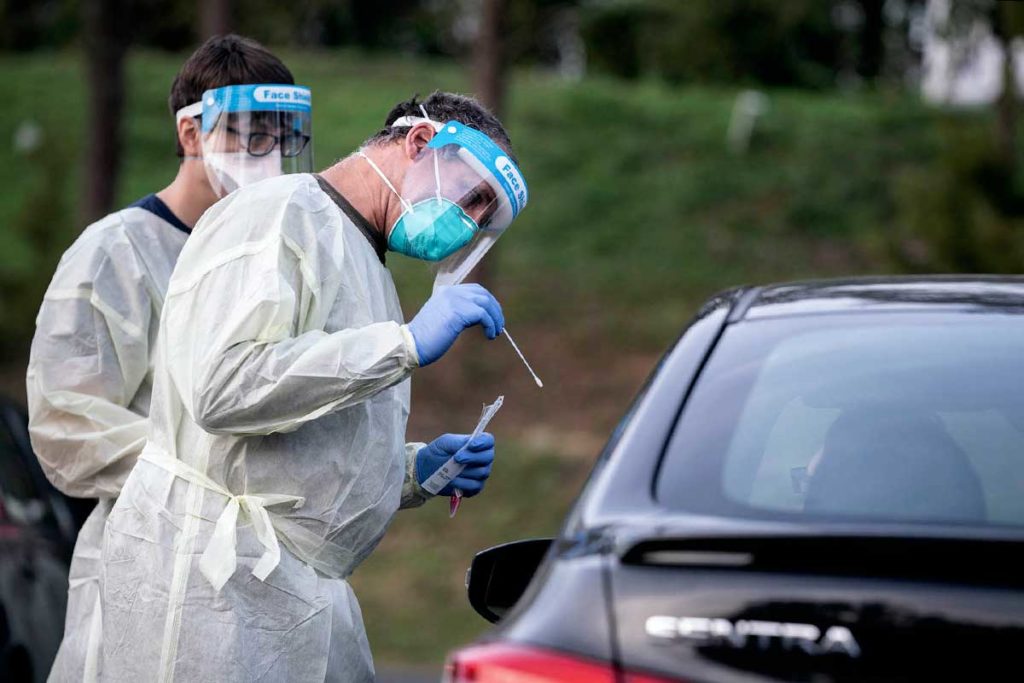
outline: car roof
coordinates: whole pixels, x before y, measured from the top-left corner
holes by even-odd
[[[832,313],[898,311],[935,309],[1024,314],[1024,277],[1012,276],[918,276],[914,277],[882,277],[796,282],[749,288],[736,292],[730,322],[771,317]]]

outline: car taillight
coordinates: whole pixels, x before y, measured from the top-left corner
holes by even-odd
[[[505,643],[494,643],[465,648],[452,654],[445,666],[444,683],[561,683],[570,681],[576,683],[617,683],[614,669],[610,664],[579,658],[574,656],[522,645]],[[626,683],[672,683],[667,679],[626,672],[620,680]]]

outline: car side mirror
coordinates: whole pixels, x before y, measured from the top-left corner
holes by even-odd
[[[476,612],[492,623],[496,622],[516,604],[526,590],[551,545],[553,539],[529,539],[496,546],[480,552],[475,556],[466,578],[469,601]]]

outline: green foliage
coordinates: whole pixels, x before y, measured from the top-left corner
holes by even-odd
[[[498,286],[518,320],[541,321],[570,307],[584,312],[585,330],[642,349],[658,348],[672,338],[692,306],[713,290],[743,282],[890,269],[884,246],[894,226],[893,186],[905,173],[929,165],[938,145],[936,114],[909,99],[869,95],[851,97],[772,90],[767,113],[757,122],[750,151],[741,156],[728,153],[725,139],[736,91],[708,87],[680,89],[652,83],[631,84],[596,77],[571,85],[551,77],[521,72],[513,78],[507,123],[533,192],[528,210],[492,253],[500,274]],[[83,227],[74,219],[84,124],[81,67],[74,53],[43,58],[0,59],[0,75],[8,85],[11,98],[0,113],[0,141],[9,140],[22,120],[38,119],[52,145],[37,163],[19,157],[6,145],[0,145],[0,240],[0,271],[44,287],[55,259]],[[351,53],[284,54],[299,81],[314,88],[315,161],[320,168],[356,148],[396,101],[437,88],[465,89],[465,73],[450,62],[362,57]],[[173,129],[164,98],[182,56],[135,53],[130,57],[125,161],[118,198],[121,206],[167,184],[174,176]],[[408,259],[392,258],[397,281],[411,303],[420,300],[429,289],[429,273]],[[13,344],[24,343],[32,332],[31,316],[0,310],[0,329]],[[21,223],[29,217],[47,225],[46,252],[29,266],[25,255],[36,250]],[[40,193],[43,211],[26,208],[33,193]],[[20,294],[28,311],[38,305],[38,298]],[[615,322],[625,315],[632,321],[628,330]],[[558,301],[549,296],[554,287],[565,296]]]
[[[830,19],[831,3],[803,0],[776,2],[768,0],[606,0],[588,5],[585,38],[591,63],[598,68],[620,76],[655,75],[673,82],[738,83],[747,82],[775,85],[822,87],[832,85],[839,62],[839,36]]]
[[[949,118],[942,127],[941,150],[934,164],[909,170],[900,177],[895,190],[898,212],[898,224],[904,229],[894,237],[894,250],[908,268],[927,271],[1019,273],[1024,262],[1024,175],[1008,164],[1006,155],[1000,153],[988,128],[980,125],[968,126],[956,118]]]
[[[53,240],[54,226],[67,225],[69,170],[60,158],[57,143],[44,139],[36,149],[22,153],[23,172],[26,177],[26,191],[22,198],[22,203],[2,239],[4,258],[0,259],[0,288],[3,292],[0,304],[0,353],[17,354],[31,329],[48,280],[40,275],[54,270],[61,254],[60,241]]]
[[[78,3],[73,0],[0,0],[0,50],[22,52],[43,48],[51,48],[67,44],[74,39],[79,30]]]
[[[0,284],[3,294],[0,300],[0,349],[7,357],[23,355],[34,328],[34,318],[46,286],[61,254],[78,230],[73,221],[79,176],[78,153],[81,141],[78,119],[80,115],[82,91],[75,78],[60,78],[50,81],[50,58],[12,57],[4,60],[0,71],[12,81],[9,97],[0,111],[0,184],[5,190],[0,194]]]
[[[878,247],[893,224],[891,185],[900,172],[927,162],[935,147],[933,113],[911,100],[875,97],[842,97],[772,91],[768,111],[756,126],[751,150],[745,155],[729,154],[724,140],[736,92],[709,88],[674,89],[652,84],[633,86],[592,78],[574,87],[536,79],[518,91],[510,112],[518,150],[534,192],[529,210],[499,247],[502,272],[531,272],[529,279],[514,278],[526,313],[545,320],[552,312],[546,292],[554,288],[578,301],[594,302],[587,310],[587,325],[629,346],[664,343],[676,332],[679,319],[700,298],[715,289],[744,282],[881,271],[891,266]],[[628,330],[615,322],[629,318]]]

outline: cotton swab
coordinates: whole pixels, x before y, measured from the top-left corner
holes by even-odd
[[[534,371],[509,333],[506,326],[503,331],[504,335],[507,339],[525,366],[532,376],[535,382],[539,388],[543,388],[543,383]]]

